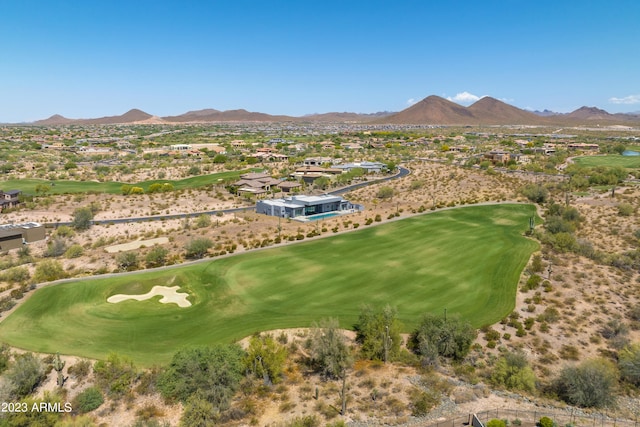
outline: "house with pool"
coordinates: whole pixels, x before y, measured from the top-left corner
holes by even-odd
[[[352,203],[339,196],[325,194],[317,196],[299,195],[277,199],[259,200],[256,205],[256,212],[267,215],[294,219],[302,221],[311,221],[364,210],[362,205]]]

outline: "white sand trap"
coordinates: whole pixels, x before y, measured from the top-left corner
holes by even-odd
[[[191,306],[191,303],[186,299],[190,294],[177,292],[179,286],[168,287],[166,286],[154,286],[149,293],[138,295],[131,295],[119,294],[108,297],[107,302],[112,303],[116,303],[127,300],[132,299],[139,301],[146,300],[158,295],[163,296],[158,302],[165,304],[174,303],[183,308]]]
[[[140,240],[132,242],[110,246],[105,248],[105,251],[109,253],[115,253],[119,252],[132,250],[141,248],[142,246],[149,247],[156,245],[166,244],[170,240],[166,237],[160,237],[152,239],[144,240]]]

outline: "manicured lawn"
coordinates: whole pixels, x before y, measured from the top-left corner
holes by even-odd
[[[498,321],[513,310],[518,278],[537,243],[522,236],[536,210],[531,204],[467,207],[437,212],[309,242],[252,252],[184,267],[55,285],[39,290],[12,314],[0,323],[0,341],[25,349],[102,358],[112,351],[127,355],[143,366],[167,362],[176,350],[187,345],[235,341],[254,332],[277,328],[304,327],[324,317],[337,317],[345,328],[353,327],[363,303],[381,306],[388,303],[396,307],[408,333],[425,312],[459,314],[477,327]],[[107,303],[107,297],[116,294],[144,294],[156,285],[180,286],[182,292],[188,292],[193,306],[186,308],[160,304],[158,296],[151,300]]]
[[[618,166],[631,169],[640,168],[640,156],[605,155],[594,155],[592,156],[585,156],[577,157],[573,160],[581,166],[592,167],[601,166],[614,167]]]
[[[53,181],[38,179],[24,179],[0,181],[0,187],[5,190],[17,189],[27,194],[36,194],[35,189],[37,185],[42,184],[51,186],[50,194],[90,193],[91,192],[99,193],[120,194],[121,188],[124,184],[141,187],[146,191],[151,184],[158,183],[171,183],[175,190],[194,188],[215,184],[221,181],[231,179],[237,179],[241,174],[249,172],[249,169],[244,171],[231,171],[191,177],[180,180],[152,180],[135,183],[109,182],[60,180]]]

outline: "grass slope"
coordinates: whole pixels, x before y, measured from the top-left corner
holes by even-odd
[[[232,171],[191,177],[180,180],[150,180],[136,183],[84,181],[58,180],[52,181],[40,179],[17,179],[0,181],[0,183],[5,190],[12,189],[16,189],[28,194],[35,194],[35,187],[40,184],[50,185],[54,183],[49,194],[98,193],[121,194],[121,189],[124,184],[141,187],[146,191],[152,183],[171,183],[175,190],[179,190],[200,187],[208,185],[216,184],[220,181],[237,179],[241,174],[249,172],[249,170],[242,171]]]
[[[609,167],[615,167],[617,166],[630,169],[640,168],[640,156],[605,155],[594,155],[590,156],[583,156],[574,158],[574,161],[581,166],[590,167],[604,166]]]
[[[424,312],[457,313],[477,327],[498,321],[513,309],[518,278],[537,243],[522,236],[535,209],[533,205],[497,205],[467,207],[437,212],[309,242],[252,252],[184,267],[55,285],[37,291],[0,325],[0,340],[15,346],[36,351],[65,353],[100,358],[112,351],[128,355],[142,365],[167,362],[178,348],[189,345],[237,340],[254,332],[278,328],[305,327],[324,317],[338,317],[345,328],[354,325],[363,302],[379,306],[389,303],[396,307],[407,331],[412,330]],[[116,293],[141,294],[160,284],[179,287],[190,294],[191,308],[159,304],[158,297],[143,302],[133,301],[110,304],[105,300]]]

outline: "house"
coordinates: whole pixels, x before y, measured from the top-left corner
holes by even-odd
[[[42,224],[34,222],[27,222],[29,223],[15,224],[8,224],[0,225],[0,251],[5,251],[19,248],[26,244],[36,241],[45,239],[46,235],[44,226]]]
[[[192,150],[192,146],[187,144],[172,144],[174,145],[170,145],[170,150],[173,151],[187,151]]]
[[[330,157],[311,157],[309,158],[305,158],[303,162],[304,166],[321,166],[324,164],[331,164],[334,159]]]
[[[256,205],[256,212],[271,216],[276,216],[286,218],[307,217],[319,214],[352,212],[355,210],[363,210],[364,208],[360,205],[355,205],[339,196],[327,195],[314,196],[302,195],[298,195],[285,198],[264,200],[258,201]]]
[[[504,164],[508,163],[511,158],[511,153],[505,151],[499,150],[494,150],[484,154],[485,159],[487,159],[491,161],[491,162],[495,164],[500,163]]]
[[[353,170],[358,168],[362,169],[367,173],[381,173],[387,170],[387,166],[383,163],[379,162],[362,161],[362,162],[339,164],[332,165],[332,168],[341,170],[345,172],[349,172]]]
[[[282,192],[289,193],[294,192],[301,188],[302,186],[303,185],[296,181],[282,181],[276,186],[282,190]]]
[[[19,197],[22,191],[18,190],[12,190],[5,192],[0,189],[0,212],[5,209],[12,208],[16,206],[20,203]]]
[[[340,169],[334,168],[312,167],[313,166],[305,166],[296,169],[296,171],[289,175],[293,178],[301,180],[306,183],[309,184],[313,183],[317,178],[324,177],[331,178],[336,175],[342,174],[344,172]]]
[[[245,194],[262,195],[270,191],[272,186],[276,186],[281,183],[281,180],[274,178],[267,174],[261,173],[248,173],[240,176],[241,179],[232,184],[235,187],[238,194]]]

